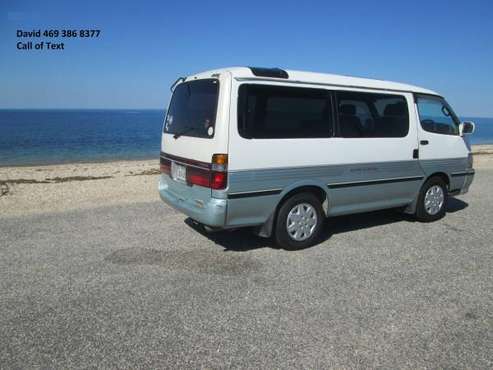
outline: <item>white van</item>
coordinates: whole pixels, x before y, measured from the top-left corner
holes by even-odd
[[[463,135],[473,133],[474,123],[461,122],[442,96],[430,90],[399,83],[335,75],[265,68],[236,67],[210,71],[179,79],[172,87],[173,93],[163,128],[160,163],[161,171],[159,190],[162,200],[209,229],[224,229],[254,226],[258,235],[266,237],[273,235],[277,243],[287,249],[303,248],[316,242],[325,217],[396,207],[401,207],[421,221],[434,221],[445,215],[447,196],[467,192],[474,176],[473,163],[470,147]]]

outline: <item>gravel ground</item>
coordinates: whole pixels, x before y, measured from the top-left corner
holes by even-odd
[[[196,231],[183,216],[157,201],[107,206],[82,210],[0,218],[0,368],[269,368],[458,368],[491,369],[493,365],[493,214],[493,169],[478,170],[470,194],[451,200],[446,218],[432,224],[422,224],[392,211],[337,218],[328,221],[324,243],[302,251],[289,252],[272,247],[267,240],[256,238],[246,231],[227,232],[206,236]]]
[[[160,200],[157,190],[157,181],[155,175],[159,173],[159,159],[153,160],[103,162],[101,163],[76,163],[40,166],[0,167],[0,210],[2,216],[21,216],[78,210],[91,209],[97,207],[140,203]],[[493,155],[488,155],[483,157],[493,159]]]

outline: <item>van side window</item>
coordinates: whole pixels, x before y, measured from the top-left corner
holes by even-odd
[[[409,130],[409,119],[408,106],[405,97],[396,95],[339,91],[336,93],[337,99],[339,130],[340,136],[350,138],[405,137]]]
[[[427,131],[440,134],[457,135],[459,134],[459,121],[455,114],[445,101],[439,97],[418,95],[416,100],[421,124],[422,128]]]
[[[238,112],[238,127],[240,135],[245,138],[318,138],[331,137],[333,132],[333,126],[331,96],[328,90],[253,84],[242,84],[239,89]]]

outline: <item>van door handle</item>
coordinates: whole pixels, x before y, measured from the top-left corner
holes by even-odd
[[[427,140],[421,140],[420,143],[422,145],[428,145],[429,143],[429,141]]]

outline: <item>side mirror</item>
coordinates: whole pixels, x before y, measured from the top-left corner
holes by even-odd
[[[466,122],[462,122],[459,127],[459,129],[461,136],[467,134],[471,134],[473,133],[475,129],[475,125],[473,122],[467,121]]]

